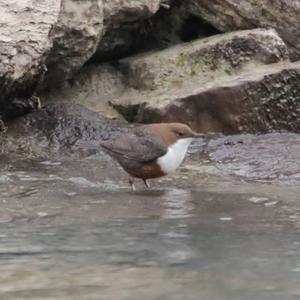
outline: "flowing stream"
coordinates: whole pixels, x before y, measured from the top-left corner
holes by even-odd
[[[152,190],[146,190],[142,183],[137,183],[137,192],[131,192],[128,186],[126,174],[108,157],[95,153],[79,156],[58,155],[46,158],[14,160],[9,158],[1,159],[0,193],[0,300],[25,299],[87,300],[100,299],[207,300],[266,300],[300,299],[300,135],[283,133],[260,136],[244,135],[217,138],[206,143],[202,142],[193,145],[188,158],[178,172],[172,176],[152,181]]]

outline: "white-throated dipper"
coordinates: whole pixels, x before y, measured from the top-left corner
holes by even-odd
[[[100,142],[100,144],[123,168],[130,176],[129,182],[133,191],[135,189],[134,182],[134,178],[141,178],[148,189],[150,187],[147,181],[149,179],[161,177],[173,172],[178,168],[184,159],[188,148],[194,138],[201,137],[204,135],[195,132],[187,125],[180,123],[159,123],[155,124],[142,125],[136,128],[127,133],[122,134],[117,138]]]

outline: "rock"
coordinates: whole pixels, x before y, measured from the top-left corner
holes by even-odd
[[[188,123],[194,128],[202,132],[213,131],[220,131],[226,133],[249,132],[263,132],[275,129],[283,129],[299,131],[298,111],[299,107],[297,81],[299,80],[298,65],[289,65],[287,48],[273,30],[251,30],[215,36],[210,38],[178,46],[158,52],[141,55],[120,61],[119,67],[123,72],[126,83],[126,89],[121,97],[112,98],[111,103],[128,121],[141,123],[180,121]]]
[[[106,2],[108,6],[106,15],[107,31],[100,43],[96,53],[91,60],[92,63],[120,59],[131,55],[156,49],[164,49],[179,43],[189,41],[214,35],[220,32],[208,23],[197,17],[190,14],[187,9],[184,1],[170,0],[152,2],[140,1],[139,6],[138,2],[130,1],[131,6],[136,5],[137,12],[134,19],[128,17],[128,14],[119,13],[127,10],[129,5],[122,6],[115,6],[116,2],[110,1]],[[145,9],[141,9],[140,5],[145,5]],[[154,9],[149,8],[150,3]],[[114,15],[118,16],[116,21]],[[111,7],[113,3],[113,10]]]
[[[300,63],[283,64],[279,63],[274,65],[262,66],[253,71],[249,71],[227,78],[219,77],[201,86],[193,84],[188,88],[179,92],[166,95],[161,95],[155,98],[144,99],[129,106],[128,110],[134,108],[135,113],[134,122],[168,122],[179,121],[187,123],[200,132],[219,131],[225,133],[232,133],[245,132],[256,133],[269,132],[275,130],[286,130],[300,133],[300,89],[299,85],[300,75]],[[119,110],[126,110],[120,103]]]
[[[139,39],[141,34],[139,29],[143,26],[143,21],[148,19],[158,12],[162,1],[158,0],[124,0],[103,0],[104,10],[104,17],[105,31],[106,33],[98,46],[97,52],[93,59],[97,61],[105,61],[117,58],[117,59],[131,52],[133,48],[137,45],[136,41]]]
[[[34,0],[12,1],[0,0],[0,96],[0,112],[5,115],[5,110],[8,104],[16,97],[30,97],[34,92],[36,87],[41,81],[46,70],[44,63],[46,57],[51,48],[52,44],[49,35],[51,29],[57,21],[60,7],[60,0]]]
[[[253,68],[253,64],[258,65],[274,63],[280,61],[289,59],[287,47],[274,30],[255,29],[255,30],[235,32],[227,34],[222,34],[169,48],[163,51],[143,54],[119,61],[119,67],[123,72],[129,87],[140,90],[158,90],[162,89],[169,90],[179,85],[183,85],[185,81],[197,81],[210,80],[217,75],[224,74],[234,74],[243,70]]]
[[[300,59],[300,34],[299,30],[300,24],[300,6],[298,1],[282,0],[276,0],[272,1],[268,0],[241,1],[229,0],[188,0],[187,4],[191,13],[201,17],[221,31],[225,32],[230,31],[244,29],[248,29],[260,27],[275,28],[294,54],[293,59]]]
[[[217,173],[222,176],[229,175],[250,180],[258,180],[268,182],[278,180],[287,183],[295,182],[299,185],[300,164],[298,163],[300,159],[299,145],[300,141],[300,135],[293,133],[273,133],[258,135],[245,134],[241,135],[227,136],[210,139],[202,150],[205,156],[216,165]],[[271,203],[271,199],[264,197],[259,197],[253,196],[247,200],[257,204]],[[289,159],[286,159],[287,151],[288,144],[288,153]]]
[[[51,32],[51,37],[53,40],[53,48],[47,59],[47,66],[49,70],[46,76],[44,85],[49,87],[61,83],[66,79],[71,77],[74,73],[79,70],[82,66],[95,52],[104,32],[103,21],[103,6],[101,0],[63,0],[58,21]]]
[[[9,126],[8,135],[17,139],[18,137],[27,138],[33,147],[42,147],[48,149],[58,149],[69,148],[74,145],[77,141],[96,141],[102,139],[107,139],[113,137],[128,128],[128,123],[107,118],[96,113],[80,105],[69,103],[59,103],[55,104],[50,104],[15,121]]]
[[[14,98],[7,106],[6,111],[6,115],[10,117],[6,119],[5,118],[5,122],[10,120],[31,112],[41,108],[41,102],[39,97],[36,96],[32,96],[28,98]]]
[[[298,73],[296,65],[289,65],[288,51],[285,45],[274,30],[257,29],[220,35],[176,46],[162,51],[152,52],[121,60],[117,63],[94,66],[87,66],[78,74],[77,78],[66,83],[63,87],[43,96],[46,101],[56,101],[67,100],[83,104],[96,111],[107,112],[110,116],[114,114],[111,107],[115,108],[127,121],[144,123],[170,121],[180,121],[191,124],[194,128],[202,132],[211,131],[219,131],[227,133],[264,131],[275,129],[287,129],[297,131],[297,87]]]
[[[105,26],[108,28],[116,28],[120,27],[120,25],[124,23],[128,23],[136,21],[150,17],[157,12],[160,7],[160,0],[103,0],[105,21]]]
[[[91,65],[85,66],[77,73],[75,78],[66,81],[61,85],[48,91],[39,94],[44,103],[49,103],[72,102],[83,105],[89,109],[96,112],[109,117],[117,117],[120,115],[109,105],[109,101],[113,100],[114,97],[120,97],[124,91],[125,87],[123,83],[124,81],[123,75],[119,71],[109,64],[102,64],[98,65]]]

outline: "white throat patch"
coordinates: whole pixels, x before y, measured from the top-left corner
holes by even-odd
[[[185,139],[180,139],[170,146],[169,147],[167,153],[163,156],[159,158],[158,158],[157,162],[159,165],[162,171],[167,174],[174,172],[180,165],[183,161],[189,146],[193,140],[193,138],[183,138]]]

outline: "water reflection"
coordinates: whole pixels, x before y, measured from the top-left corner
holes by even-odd
[[[192,216],[192,211],[194,207],[193,203],[192,202],[192,192],[188,190],[183,190],[174,188],[174,189],[167,190],[163,195],[162,197],[164,205],[163,218],[168,219],[179,218],[184,219],[182,218],[187,218]]]
[[[163,209],[162,218],[167,220],[170,219],[176,219],[172,226],[169,226],[166,231],[162,234],[162,238],[165,239],[168,246],[166,250],[166,258],[168,263],[172,265],[187,264],[189,260],[191,260],[194,254],[192,249],[189,245],[191,237],[191,230],[188,223],[185,219],[193,217],[193,213],[194,205],[192,202],[192,192],[190,191],[179,189],[172,189],[166,191],[162,197],[163,201]]]

